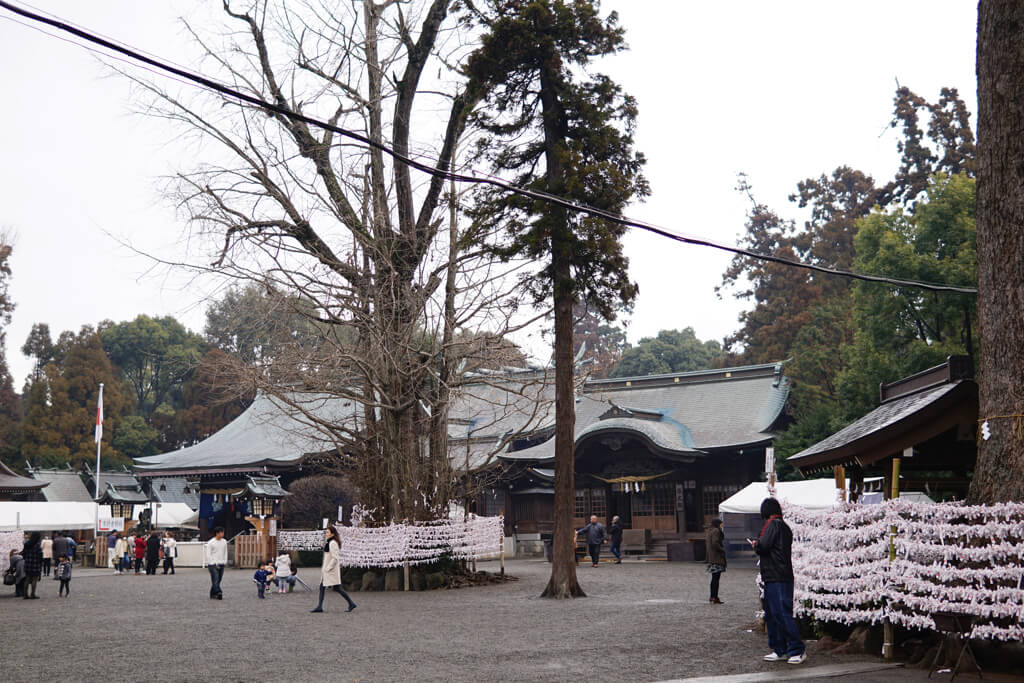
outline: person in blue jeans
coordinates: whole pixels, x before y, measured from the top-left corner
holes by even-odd
[[[794,575],[792,565],[792,531],[783,520],[781,506],[775,498],[766,498],[761,505],[760,511],[764,524],[757,540],[752,540],[751,545],[759,557],[761,577],[764,585],[764,606],[766,627],[772,652],[762,657],[766,661],[786,661],[791,664],[802,664],[806,659],[806,648],[800,637],[793,615]]]
[[[223,576],[224,568],[227,563],[227,542],[224,537],[225,529],[219,526],[214,529],[214,536],[205,545],[205,551],[206,561],[211,580],[210,598],[222,600],[223,596],[220,584]]]
[[[621,564],[621,545],[623,534],[623,528],[620,522],[620,517],[616,515],[612,519],[609,529],[609,535],[611,542],[610,547],[610,551],[616,559],[615,564]]]

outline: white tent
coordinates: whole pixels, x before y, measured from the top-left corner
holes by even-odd
[[[93,529],[96,522],[96,504],[89,502],[16,502],[0,502],[0,530],[47,531]]]
[[[110,506],[86,502],[15,502],[0,502],[0,531],[53,531],[94,529],[98,518],[109,518],[111,514]],[[196,528],[198,521],[198,512],[193,511],[186,503],[154,503],[151,523],[157,528],[180,527]],[[149,505],[135,505],[133,518],[137,521],[139,513]]]
[[[151,507],[152,511],[150,522],[155,528],[164,528],[177,527],[198,528],[198,511],[194,511],[185,503],[176,502],[172,503],[157,503],[153,502]],[[133,508],[133,522],[137,522],[142,511],[150,508],[150,504],[135,504]],[[101,504],[99,517],[111,517],[110,506]]]
[[[786,482],[777,482],[776,487],[776,496],[780,501],[784,501],[810,512],[826,512],[836,505],[838,496],[834,478]],[[719,513],[759,514],[762,501],[768,497],[767,482],[753,482],[719,504]]]

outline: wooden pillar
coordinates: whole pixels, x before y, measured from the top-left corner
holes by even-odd
[[[845,467],[838,465],[834,467],[834,476],[836,489],[842,491],[841,499],[842,503],[847,501],[846,484],[846,476]]]
[[[891,469],[887,472],[888,476],[886,494],[890,500],[899,498],[899,484],[900,458],[894,457],[891,464]],[[894,660],[894,626],[887,618],[884,624],[884,640],[882,650],[883,657],[887,660]],[[896,556],[895,541],[897,530],[896,525],[891,525],[889,532],[889,563],[894,562]]]

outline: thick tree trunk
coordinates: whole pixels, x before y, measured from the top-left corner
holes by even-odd
[[[575,498],[574,449],[575,397],[574,393],[572,317],[573,299],[571,285],[559,284],[571,278],[570,261],[567,245],[553,238],[553,268],[556,285],[554,306],[555,322],[555,341],[554,346],[556,407],[555,453],[554,528],[551,578],[541,597],[562,598],[585,597],[576,577],[575,546],[575,529],[573,525],[573,513]]]
[[[1024,413],[1024,277],[1024,88],[1024,4],[1016,0],[980,0],[977,57],[979,121],[978,134],[977,250],[978,254],[979,294],[978,303],[980,343],[979,355],[980,419],[989,421],[991,439],[979,439],[978,461],[968,497],[975,502],[1024,501],[1024,418],[1016,417]]]
[[[555,440],[554,528],[551,578],[541,597],[558,598],[586,597],[576,577],[575,548],[575,529],[572,524],[575,499],[574,453],[575,395],[574,389],[573,308],[575,300],[571,268],[571,230],[565,210],[552,208],[548,218],[550,222],[555,330],[554,346],[556,415]],[[549,62],[541,72],[541,80],[548,191],[560,195],[565,185],[564,150],[565,123],[564,114],[556,95],[556,72]]]

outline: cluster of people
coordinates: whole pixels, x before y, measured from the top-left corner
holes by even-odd
[[[52,538],[43,536],[39,531],[31,533],[21,550],[11,550],[9,557],[10,564],[5,574],[5,584],[15,585],[15,596],[27,599],[38,599],[38,585],[42,576],[50,576],[52,571],[53,579],[60,581],[59,596],[69,596],[73,557],[78,543],[61,532],[55,532]]]
[[[349,612],[358,607],[342,587],[340,558],[341,540],[337,530],[331,525],[325,530],[325,542],[322,561],[318,604],[311,612],[316,613],[324,613],[324,600],[327,589],[339,593],[347,602]],[[292,592],[296,583],[308,587],[298,576],[297,568],[292,564],[290,554],[281,552],[274,562],[268,561],[261,562],[252,579],[257,588],[257,594],[260,599],[266,598],[268,588],[276,586],[279,593]],[[223,591],[221,584],[228,556],[224,527],[215,527],[213,536],[204,546],[205,561],[210,575],[211,583],[209,594],[210,599],[223,600]]]
[[[761,503],[760,510],[763,525],[757,539],[746,539],[758,557],[763,589],[763,612],[771,652],[763,657],[764,661],[800,664],[806,660],[806,648],[801,638],[793,614],[794,575],[792,561],[793,534],[789,526],[785,523],[780,503],[774,498],[768,497]],[[721,574],[726,571],[725,539],[721,519],[713,519],[706,533],[706,569],[711,576],[710,589],[710,603],[722,604],[719,595]]]
[[[126,537],[117,531],[107,536],[107,566],[119,575],[131,573],[134,568],[134,574],[138,575],[144,570],[147,575],[155,575],[162,560],[163,574],[175,574],[174,560],[177,556],[177,542],[172,531],[166,531],[161,535],[156,529],[147,534],[132,529]]]
[[[258,598],[263,599],[268,588],[276,587],[279,594],[293,591],[296,583],[304,584],[298,576],[298,569],[292,563],[290,553],[283,552],[273,561],[261,562],[252,579],[257,585]]]
[[[599,521],[597,515],[592,515],[588,524],[582,529],[576,532],[577,537],[582,535],[586,538],[587,551],[591,558],[593,567],[599,567],[600,553],[602,545],[610,541],[610,551],[615,558],[614,563],[621,564],[621,547],[623,531],[619,516],[614,516],[607,531]]]

